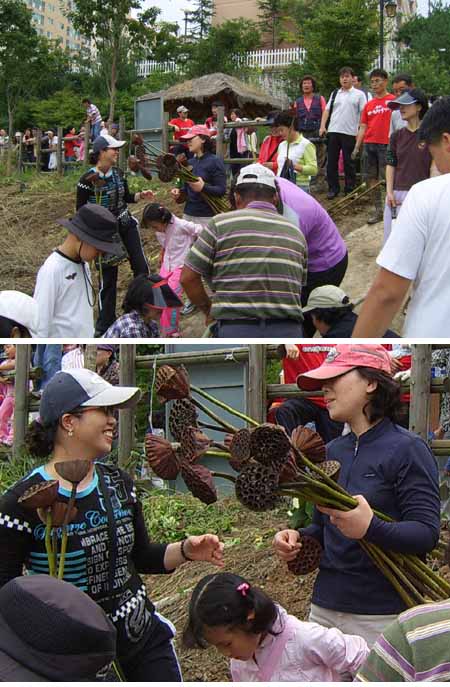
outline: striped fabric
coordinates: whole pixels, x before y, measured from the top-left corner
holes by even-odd
[[[204,277],[211,285],[213,291],[212,304],[212,314],[215,319],[290,319],[302,321],[301,302],[301,289],[306,282],[307,268],[307,247],[303,235],[296,226],[277,214],[274,207],[274,212],[248,209],[215,216],[202,231],[186,258],[186,265]]]
[[[356,676],[356,681],[366,682],[429,681],[450,682],[450,601],[419,606],[404,612],[385,630],[372,649],[367,660]]]

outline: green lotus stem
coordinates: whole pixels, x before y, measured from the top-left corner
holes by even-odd
[[[53,577],[55,573],[53,565],[53,555],[51,539],[52,519],[51,507],[47,508],[46,517],[45,540],[45,545],[48,561],[49,575]]]
[[[205,454],[205,456],[212,456],[222,458],[228,460],[230,460],[231,456],[230,454],[222,451],[216,450],[208,450]]]
[[[370,558],[374,561],[375,565],[379,568],[383,575],[387,578],[408,607],[410,608],[416,605],[414,601],[404,589],[392,573],[390,569],[386,567],[381,559],[380,559],[377,548],[368,543],[363,540],[359,540],[360,544]]]
[[[76,496],[77,484],[73,482],[70,498],[69,498],[67,510],[64,519],[62,527],[62,537],[61,550],[59,562],[58,578],[63,580],[64,576],[65,558],[67,548],[67,542],[68,538],[67,527],[70,517],[71,512],[74,505]]]
[[[220,442],[216,442],[214,440],[211,444],[212,447],[215,448],[219,449],[220,451],[227,452],[227,448],[226,445]]]
[[[424,597],[428,597],[434,601],[442,601],[442,595],[433,590],[430,586],[419,580],[409,569],[405,569],[404,573],[417,588],[421,592]]]
[[[224,479],[230,481],[235,484],[236,480],[233,476],[227,473],[217,472],[216,471],[212,472],[212,477]]]
[[[407,562],[411,568],[421,580],[428,584],[438,593],[444,593],[447,599],[450,595],[450,585],[442,578],[429,569],[417,556],[407,556],[403,554],[393,554],[400,558],[403,562]]]
[[[316,466],[316,464],[311,461],[300,451],[292,444],[291,445],[296,457],[298,457],[301,463],[308,467],[313,471],[317,473],[327,485],[337,491],[346,496],[350,496],[346,490],[340,485],[329,477],[326,473]]]
[[[52,546],[53,568],[53,574],[56,578],[57,572],[57,563],[58,541],[58,536],[57,531],[54,527],[52,533]]]
[[[198,387],[191,384],[191,389],[200,395],[207,400],[208,400],[224,410],[237,417],[256,427],[260,426],[260,423],[256,421],[248,416],[234,409],[228,405],[217,399],[206,392],[202,389]]]
[[[427,602],[420,592],[410,581],[398,565],[394,561],[394,560],[387,555],[381,548],[374,545],[372,545],[372,550],[376,548],[378,554],[383,561],[390,567],[392,571],[397,577],[417,598],[418,603],[421,604]],[[417,605],[417,601],[416,603],[413,605]]]
[[[210,417],[216,422],[222,425],[227,432],[234,434],[238,431],[235,427],[221,418],[215,413],[202,403],[195,398],[191,398],[191,400],[194,404],[197,407]]]
[[[200,427],[212,430],[212,431],[221,432],[223,433],[227,431],[222,427],[208,423],[201,421],[197,421],[197,423]]]
[[[126,679],[121,667],[119,663],[116,658],[116,660],[112,661],[111,666],[113,669],[118,679],[118,681],[125,682],[126,682]]]

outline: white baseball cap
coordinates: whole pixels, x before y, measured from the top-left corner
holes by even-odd
[[[39,413],[43,425],[50,425],[66,413],[69,413],[79,407],[108,407],[127,408],[136,405],[141,395],[139,388],[135,387],[113,386],[95,372],[82,368],[76,368],[56,373],[47,384],[42,394]]]
[[[253,163],[242,168],[236,182],[236,187],[243,184],[254,183],[265,185],[275,190],[276,190],[275,175],[271,170],[258,163]]]
[[[108,134],[103,134],[95,139],[93,143],[93,152],[96,153],[109,148],[120,148],[125,145],[126,141],[117,140],[117,139]]]
[[[176,111],[178,112],[176,113],[186,112],[190,111],[183,105],[179,106]]]
[[[325,285],[312,290],[308,299],[307,305],[302,309],[304,313],[317,309],[342,308],[350,305],[350,299],[344,291],[338,287],[333,285]]]
[[[13,290],[0,291],[0,316],[7,318],[26,328],[29,332],[32,338],[36,338],[38,336],[37,332],[38,328],[38,305],[36,300],[30,296],[21,292]]]

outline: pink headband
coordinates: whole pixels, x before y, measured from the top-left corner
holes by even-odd
[[[250,588],[250,586],[249,584],[244,582],[245,583],[241,583],[236,589],[237,591],[241,593],[243,597],[246,597],[247,593]]]

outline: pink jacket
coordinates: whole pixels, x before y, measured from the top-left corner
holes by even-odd
[[[301,621],[287,613],[282,607],[278,607],[279,615],[274,627],[275,636],[269,635],[265,638],[256,652],[254,659],[247,661],[231,660],[231,673],[234,682],[342,682],[342,673],[356,673],[368,655],[369,649],[364,639],[355,635],[346,635],[336,628],[328,629],[315,623]]]
[[[158,241],[164,248],[164,254],[162,264],[168,272],[172,271],[183,266],[187,254],[195,240],[203,228],[202,225],[191,222],[172,215],[172,219],[168,225],[165,232],[156,232],[156,237]]]

